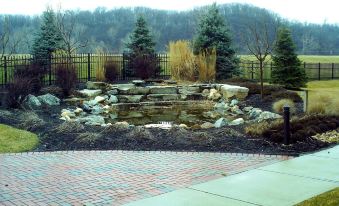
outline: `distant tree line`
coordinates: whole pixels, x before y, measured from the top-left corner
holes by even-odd
[[[110,52],[119,53],[123,52],[133,29],[138,16],[143,15],[148,23],[153,37],[156,44],[155,48],[157,52],[164,52],[169,42],[181,39],[193,39],[197,32],[196,30],[202,11],[207,8],[203,7],[189,11],[181,12],[158,10],[146,8],[124,8],[109,10],[102,8],[97,8],[93,12],[87,11],[67,11],[67,15],[62,16],[66,26],[71,24],[72,33],[77,34],[77,41],[82,42],[86,42],[86,47],[78,46],[76,52]],[[221,15],[227,23],[230,30],[233,46],[238,54],[249,54],[246,44],[243,40],[247,38],[248,32],[248,25],[260,18],[266,22],[270,22],[267,29],[272,29],[271,34],[278,26],[270,26],[270,24],[278,25],[282,24],[290,28],[293,40],[296,46],[296,52],[299,54],[315,54],[330,55],[339,54],[339,26],[327,24],[308,24],[297,22],[292,22],[282,18],[278,15],[265,9],[243,4],[226,4],[218,6]],[[39,31],[43,16],[4,15],[0,15],[0,33],[9,26],[11,35],[14,39],[20,39],[20,43],[16,48],[16,53],[30,53],[34,47],[33,43],[36,35]]]

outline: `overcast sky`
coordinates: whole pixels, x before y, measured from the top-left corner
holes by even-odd
[[[274,11],[282,16],[291,20],[297,20],[302,22],[321,23],[327,22],[328,23],[334,23],[339,24],[339,0],[0,0],[1,5],[0,10],[0,14],[23,14],[30,15],[41,14],[47,5],[51,5],[55,8],[61,4],[63,9],[70,9],[93,10],[98,7],[105,7],[109,8],[143,6],[159,9],[176,10],[188,10],[198,6],[207,5],[217,1],[218,4],[235,2],[242,3],[247,3]]]

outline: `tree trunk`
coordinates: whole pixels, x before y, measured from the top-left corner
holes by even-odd
[[[260,87],[261,91],[261,99],[262,101],[264,97],[264,93],[263,78],[263,60],[258,61],[260,62],[260,79],[261,89]]]

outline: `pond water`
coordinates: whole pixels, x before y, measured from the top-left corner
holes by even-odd
[[[164,122],[174,124],[185,124],[191,126],[197,124],[201,124],[205,122],[214,122],[219,116],[212,117],[205,114],[213,110],[213,104],[207,103],[198,103],[193,103],[183,104],[143,105],[121,105],[106,116],[106,121],[113,123],[122,121],[126,121],[130,124],[137,125],[156,124]]]

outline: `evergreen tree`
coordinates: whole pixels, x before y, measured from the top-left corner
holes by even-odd
[[[231,76],[238,73],[238,67],[239,59],[235,55],[235,50],[231,46],[231,37],[228,29],[224,21],[222,16],[220,15],[216,4],[213,4],[208,10],[207,14],[202,17],[199,24],[198,33],[194,41],[194,53],[197,54],[204,51],[212,51],[214,47],[216,50],[217,57],[216,64],[216,79],[223,79],[233,77]]]
[[[145,54],[147,55],[156,53],[155,52],[155,44],[153,40],[149,30],[147,26],[147,24],[143,16],[139,16],[135,25],[135,28],[133,32],[130,37],[130,41],[127,45],[127,47],[131,53],[136,54]]]
[[[32,54],[34,55],[35,59],[48,59],[49,56],[55,51],[63,48],[62,38],[60,33],[56,26],[56,19],[55,14],[53,10],[48,8],[43,14],[42,19],[42,25],[40,26],[40,30],[35,37],[32,49]]]
[[[307,82],[307,77],[304,69],[301,65],[301,61],[299,60],[295,51],[296,47],[292,39],[290,29],[283,27],[278,30],[277,39],[273,51],[272,57],[274,69],[272,71],[272,77],[271,79],[272,83],[279,84],[284,86],[288,88],[299,88],[305,86]]]
[[[129,64],[126,69],[126,76],[136,76],[140,78],[145,79],[156,76],[160,71],[160,66],[157,64],[158,60],[155,51],[155,44],[148,28],[145,20],[143,16],[139,16],[135,25],[135,28],[133,32],[130,37],[130,42],[126,45],[129,53],[128,57],[129,59]]]

